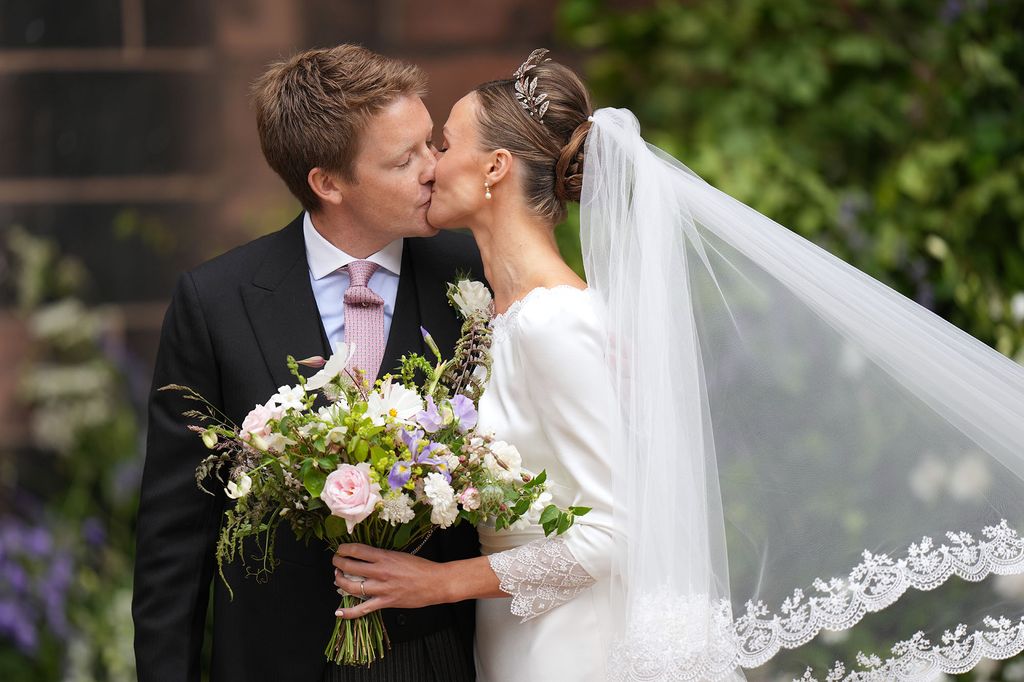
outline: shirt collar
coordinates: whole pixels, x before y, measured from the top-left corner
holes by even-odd
[[[309,269],[314,279],[319,280],[358,259],[346,253],[332,244],[314,227],[309,212],[304,212],[303,225],[304,238]],[[400,238],[393,241],[377,252],[364,259],[375,263],[395,275],[400,275],[404,240]]]

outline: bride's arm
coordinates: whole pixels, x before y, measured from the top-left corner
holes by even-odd
[[[367,599],[357,606],[338,614],[348,619],[360,617],[380,608],[417,608],[442,603],[451,603],[469,599],[507,597],[499,585],[499,578],[491,568],[487,558],[481,557],[441,563],[432,561],[403,552],[379,549],[360,544],[342,544],[333,559],[335,569],[335,583],[340,589],[357,596],[365,594]],[[345,577],[346,575],[364,577],[364,582]]]

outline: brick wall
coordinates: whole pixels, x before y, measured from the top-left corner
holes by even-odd
[[[546,0],[97,0],[88,2],[0,0],[0,236],[14,223],[57,240],[63,249],[82,258],[93,275],[92,301],[115,304],[126,342],[148,372],[166,299],[178,273],[237,244],[282,226],[299,207],[261,158],[248,96],[249,83],[272,61],[300,49],[352,41],[423,66],[432,81],[427,104],[439,129],[451,104],[477,83],[510,74],[535,46],[556,47],[554,36],[556,3]],[[7,300],[0,300],[0,367],[15,367],[24,355],[24,333]],[[20,424],[11,405],[11,372],[0,376],[0,428],[10,431]],[[559,57],[572,63],[572,55],[558,49]]]

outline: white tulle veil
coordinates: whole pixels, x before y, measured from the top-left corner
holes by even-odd
[[[604,109],[595,112],[585,151],[581,236],[588,283],[608,309],[608,354],[625,422],[615,443],[617,519],[623,530],[613,590],[624,615],[610,661],[615,677],[628,680],[803,679],[920,679],[968,670],[984,658],[1005,658],[1024,650],[1024,544],[1017,533],[1024,525],[1024,368],[839,259],[709,185],[678,162],[642,141],[636,119],[626,110]]]

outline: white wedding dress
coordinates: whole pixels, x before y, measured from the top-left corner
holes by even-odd
[[[479,527],[481,547],[511,598],[477,600],[476,661],[479,682],[605,680],[606,655],[610,647],[614,617],[610,607],[608,584],[614,544],[612,529],[612,454],[610,447],[614,405],[604,353],[604,328],[598,300],[590,291],[564,286],[536,289],[493,320],[493,374],[479,405],[479,428],[515,445],[521,453],[523,467],[536,473],[546,469],[553,503],[564,509],[572,504],[593,508],[563,535],[545,538],[539,525],[501,531]]]

